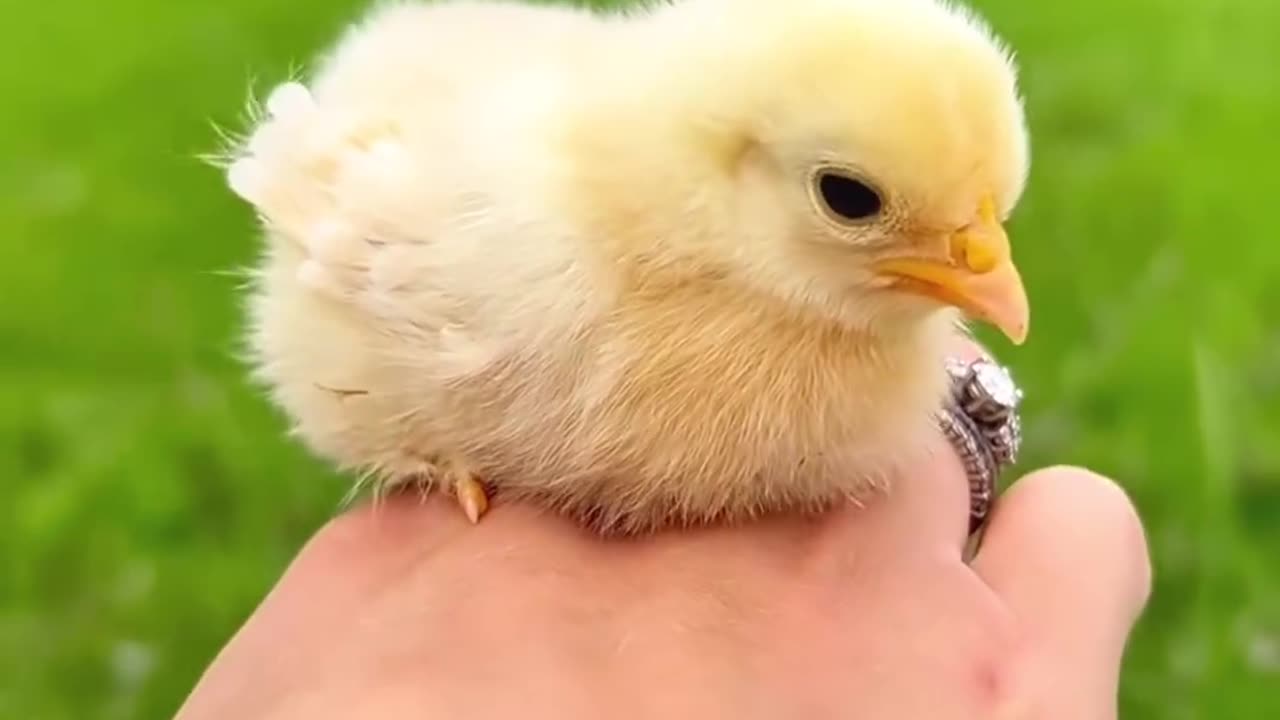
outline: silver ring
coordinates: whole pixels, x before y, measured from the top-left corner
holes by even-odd
[[[1008,368],[984,359],[971,362],[948,360],[945,367],[952,381],[951,393],[940,417],[940,427],[959,455],[967,476],[970,490],[970,533],[976,532],[985,523],[995,496],[998,478],[1003,469],[1016,462],[1021,443],[1021,422],[1017,409],[1023,397],[1023,392],[1014,381]]]

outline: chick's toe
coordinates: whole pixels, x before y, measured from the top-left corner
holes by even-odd
[[[451,488],[456,499],[463,512],[472,524],[477,524],[490,507],[488,494],[480,478],[470,470],[467,464],[459,460],[451,459],[440,464],[438,472],[446,488]]]

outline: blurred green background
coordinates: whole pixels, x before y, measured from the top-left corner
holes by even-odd
[[[310,532],[333,513],[347,486],[283,436],[283,426],[236,363],[240,307],[234,270],[253,260],[256,244],[250,214],[196,157],[217,147],[212,122],[235,127],[252,84],[261,92],[310,59],[365,5],[359,0],[184,0],[46,0],[5,3],[0,40],[0,559],[0,718],[166,718]],[[1145,517],[1157,566],[1155,596],[1128,655],[1122,690],[1124,718],[1280,718],[1280,234],[1276,220],[1280,185],[1280,3],[1275,0],[1081,0],[1071,3],[980,0],[976,4],[1019,51],[1035,141],[1033,181],[1012,228],[1037,317],[1030,345],[1016,350],[992,340],[1028,388],[1029,464],[1084,463],[1124,481]]]

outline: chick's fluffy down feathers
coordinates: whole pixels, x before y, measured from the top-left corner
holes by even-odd
[[[605,531],[638,532],[672,525],[736,519],[784,509],[818,509],[845,498],[860,498],[935,442],[934,414],[946,389],[942,361],[959,317],[946,307],[913,314],[877,297],[840,298],[819,288],[764,236],[804,233],[774,202],[769,176],[724,167],[745,146],[776,131],[788,112],[768,112],[768,95],[745,92],[744,67],[715,61],[796,50],[819,39],[778,36],[779,28],[828,27],[827,14],[847,18],[864,34],[885,17],[887,32],[928,29],[990,68],[1006,69],[1005,58],[975,21],[928,0],[688,1],[623,15],[477,1],[382,6],[350,30],[307,83],[279,87],[229,170],[231,183],[258,211],[269,240],[251,299],[255,367],[308,445],[340,466],[393,482],[442,482],[461,470],[476,475],[500,498],[545,503]],[[797,75],[795,94],[812,79]]]

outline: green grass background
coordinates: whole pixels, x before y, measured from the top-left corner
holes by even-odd
[[[236,281],[224,273],[252,260],[256,245],[249,213],[195,157],[215,146],[211,123],[235,124],[253,78],[262,90],[314,56],[362,6],[361,0],[45,0],[5,3],[0,37],[0,531],[0,717],[41,720],[169,717],[214,652],[251,610],[307,535],[332,513],[347,486],[282,436],[282,422],[246,382],[233,354],[240,320]],[[1034,136],[1034,176],[1012,228],[1036,312],[1031,344],[1015,351],[993,341],[1028,388],[1028,464],[1085,463],[1123,481],[1146,519],[1157,568],[1155,596],[1128,655],[1122,690],[1124,718],[1280,718],[1280,181],[1280,3],[1275,0],[1082,0],[1070,3],[982,0],[976,4],[1020,52]]]

